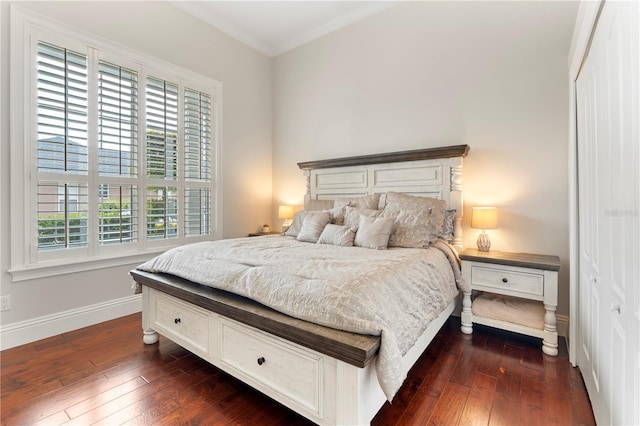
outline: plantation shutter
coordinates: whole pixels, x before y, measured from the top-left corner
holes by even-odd
[[[211,97],[204,93],[189,89],[185,89],[185,107],[184,111],[185,117],[184,123],[185,131],[185,178],[192,180],[197,180],[210,181],[211,177],[211,116],[212,112],[211,103]]]
[[[178,110],[178,85],[152,77],[147,77],[146,86],[146,137],[147,143],[146,168],[147,176],[151,178],[177,179],[177,166]]]
[[[38,172],[37,199],[38,250],[46,250],[62,248],[82,247],[87,246],[88,192],[86,182],[74,182],[74,176],[86,179],[88,168],[88,70],[86,55],[39,41],[37,45],[36,70],[36,82],[37,168]]]
[[[98,112],[99,116],[99,175],[104,176],[115,176],[134,177],[137,173],[137,139],[138,113],[137,109],[138,95],[138,77],[136,72],[104,61],[99,61],[99,80],[98,84],[99,96]]]
[[[62,48],[40,42],[37,51],[37,118],[38,152],[38,171],[80,173],[87,173],[88,155],[87,151],[88,135],[87,127],[88,105],[87,56]]]
[[[138,132],[138,72],[104,61],[98,62],[98,165],[100,180],[98,187],[99,204],[98,209],[98,240],[101,245],[119,243],[134,242],[138,240],[138,187],[134,183],[137,176]],[[120,178],[110,182],[104,181],[104,176]]]

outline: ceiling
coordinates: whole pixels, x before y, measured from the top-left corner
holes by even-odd
[[[399,1],[213,1],[171,0],[172,4],[246,44],[269,56],[273,57],[397,4]]]

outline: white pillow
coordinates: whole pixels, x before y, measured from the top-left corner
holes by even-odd
[[[354,245],[361,247],[381,250],[387,248],[393,224],[393,219],[389,218],[374,218],[361,215],[360,217],[359,226],[354,241]]]
[[[289,227],[282,235],[288,236],[297,237],[302,227],[303,222],[308,212],[303,210],[295,213],[292,223]]]
[[[361,214],[368,217],[377,217],[381,211],[371,209],[357,208],[346,206],[345,211],[343,225],[350,227],[358,227],[360,218]]]
[[[317,242],[319,244],[328,244],[349,247],[354,245],[355,230],[347,226],[342,226],[331,224],[327,224],[321,234]]]
[[[323,211],[310,211],[305,215],[301,229],[297,236],[297,241],[316,243],[326,225],[330,223],[331,219],[331,215],[327,212]]]

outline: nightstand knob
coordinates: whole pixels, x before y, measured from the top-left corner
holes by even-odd
[[[502,278],[502,282],[505,283],[509,282],[508,281],[508,279],[506,278]]]
[[[257,359],[257,363],[260,365],[263,365],[265,362],[266,361],[264,357],[260,357]]]
[[[181,321],[181,319],[179,318],[175,318],[174,321],[175,324],[179,324]]]

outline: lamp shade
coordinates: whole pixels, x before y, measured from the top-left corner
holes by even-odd
[[[497,209],[494,207],[473,207],[472,212],[471,227],[473,228],[486,230],[487,229],[493,229],[497,228]]]
[[[280,205],[278,211],[278,215],[279,219],[291,219],[293,216],[293,208],[292,206],[284,205]]]

